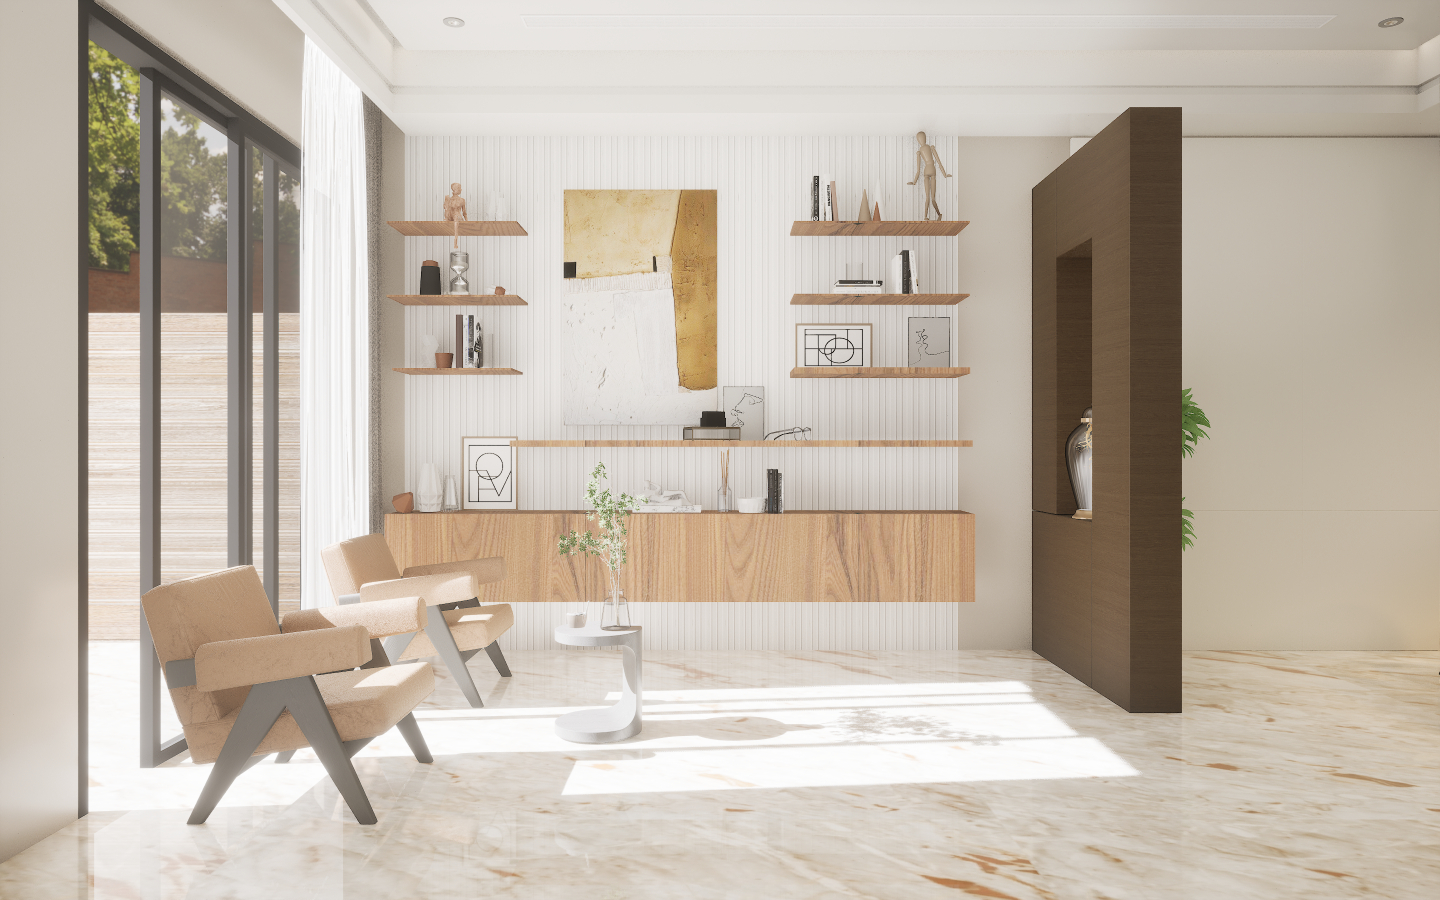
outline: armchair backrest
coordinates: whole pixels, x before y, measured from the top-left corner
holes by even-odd
[[[253,566],[241,566],[189,578],[153,588],[142,597],[142,607],[161,664],[194,657],[197,649],[204,643],[276,634],[280,629],[260,579]],[[191,687],[171,688],[171,696],[182,725],[213,721],[226,715],[242,704],[249,690],[245,687],[212,692],[203,692]]]
[[[324,549],[321,556],[332,591],[337,599],[342,595],[358,593],[362,584],[399,579],[401,575],[383,534],[370,534],[341,542]]]

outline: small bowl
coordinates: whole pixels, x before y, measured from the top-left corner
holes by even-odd
[[[738,498],[738,510],[742,513],[764,513],[767,500],[767,497],[756,497],[754,498]]]

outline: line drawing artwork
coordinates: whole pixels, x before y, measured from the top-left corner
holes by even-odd
[[[462,441],[463,509],[517,509],[516,493],[515,450],[510,437],[467,437]]]
[[[948,317],[910,317],[908,321],[909,342],[907,364],[911,366],[931,366],[948,367],[950,363],[950,321]]]
[[[723,407],[726,414],[726,426],[741,428],[740,440],[762,440],[765,433],[765,390],[763,386],[725,386],[722,391]]]
[[[797,364],[801,366],[845,367],[870,366],[869,338],[871,326],[867,324],[843,324],[839,325],[803,324],[797,326],[800,336],[797,358]]]

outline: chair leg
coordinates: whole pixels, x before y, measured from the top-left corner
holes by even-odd
[[[287,687],[289,696],[287,706],[352,812],[359,823],[368,825],[377,823],[377,817],[346,751],[316,682],[311,675],[279,682]]]
[[[285,709],[285,691],[280,687],[285,681],[252,686],[217,758],[188,820],[189,825],[203,824],[233,782],[250,764],[253,753]]]
[[[296,751],[294,750],[288,750],[276,754],[276,764],[285,764],[291,761]]]
[[[430,752],[412,712],[399,721],[396,726],[406,741],[418,761],[425,764],[433,763],[433,757]]]
[[[472,708],[483,708],[483,702],[441,610],[431,605],[428,609],[426,632],[440,657],[444,662]]]
[[[384,638],[382,642],[382,647],[386,654],[388,659],[394,661],[399,661],[403,652],[415,637],[414,633],[405,633]]]
[[[501,649],[497,641],[493,641],[484,648],[500,675],[506,678],[512,677],[512,674],[504,657]]]

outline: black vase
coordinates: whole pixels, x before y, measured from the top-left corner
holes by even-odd
[[[427,260],[422,263],[421,269],[419,295],[438,295],[442,294],[441,285],[441,275],[438,261]]]

